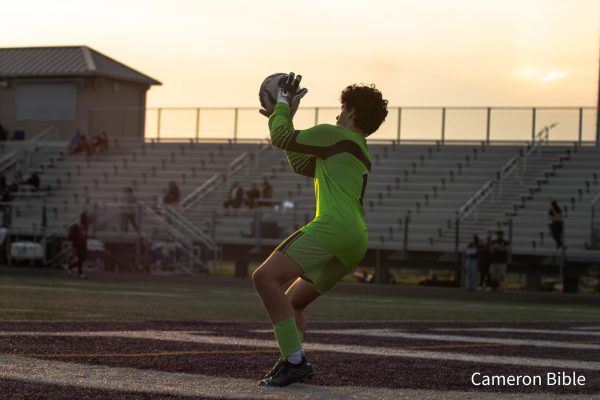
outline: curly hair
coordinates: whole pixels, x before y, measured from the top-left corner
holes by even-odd
[[[374,84],[364,85],[365,84],[358,85],[354,84],[347,87],[342,91],[340,99],[342,104],[349,110],[354,109],[354,124],[368,136],[377,130],[384,121],[388,113],[387,108],[388,101],[382,98],[382,93],[376,88]]]

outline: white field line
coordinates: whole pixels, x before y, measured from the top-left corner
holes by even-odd
[[[439,331],[476,332],[496,332],[500,333],[504,332],[509,333],[529,333],[552,334],[564,335],[587,336],[591,336],[600,337],[600,332],[577,331],[569,330],[557,330],[533,329],[511,328],[500,327],[494,328],[485,328],[432,328],[431,330],[435,331]]]
[[[316,343],[306,343],[304,348],[308,351],[322,351],[366,355],[396,357],[437,360],[454,361],[472,363],[497,364],[536,367],[546,367],[579,370],[600,370],[600,362],[592,361],[506,356],[495,355],[413,350],[397,348],[349,345],[343,345]],[[191,331],[147,331],[109,331],[87,332],[0,332],[0,336],[25,336],[82,337],[116,337],[173,341],[198,343],[218,345],[229,345],[262,348],[273,348],[274,354],[278,352],[275,340],[270,340],[201,335]],[[342,333],[342,331],[333,331],[337,333]]]
[[[507,399],[529,399],[533,400],[554,399],[576,399],[587,400],[595,397],[582,395],[559,395],[546,393],[532,394],[518,393],[502,394],[490,392],[469,392],[402,389],[316,386],[298,384],[285,388],[258,388],[256,380],[233,378],[226,378],[184,373],[174,373],[159,371],[104,366],[43,360],[4,354],[0,358],[0,377],[32,383],[58,385],[103,390],[113,390],[118,392],[132,392],[150,394],[168,394],[178,396],[241,399],[325,399],[329,400],[348,399],[380,400],[425,398],[434,400],[471,399],[496,400],[500,397]]]
[[[347,329],[345,330],[311,330],[312,333],[348,335],[399,338],[441,341],[448,342],[479,343],[521,346],[528,346],[548,348],[582,349],[593,350],[600,350],[600,345],[596,344],[591,344],[567,342],[527,339],[479,337],[456,335],[444,335],[404,332],[396,330],[386,329]]]
[[[600,331],[600,326],[583,326],[581,327],[574,327],[571,329],[582,330],[595,330]]]

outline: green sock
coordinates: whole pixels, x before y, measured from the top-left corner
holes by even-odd
[[[295,318],[292,317],[285,320],[280,321],[273,325],[273,329],[283,358],[285,360],[293,353],[301,349],[302,347],[299,332],[295,322]]]
[[[303,334],[301,330],[300,332],[299,328],[297,331],[300,343],[302,344],[303,342]]]

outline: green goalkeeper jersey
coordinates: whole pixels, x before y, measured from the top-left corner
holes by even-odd
[[[366,141],[362,135],[339,125],[320,124],[306,130],[296,131],[289,117],[290,108],[287,104],[279,102],[269,120],[270,137],[273,145],[284,150],[292,169],[297,173],[314,178],[314,183],[316,202],[316,212],[313,221],[301,228],[302,232],[312,237],[341,261],[348,268],[356,266],[366,252],[368,239],[363,207],[363,201],[371,164]]]

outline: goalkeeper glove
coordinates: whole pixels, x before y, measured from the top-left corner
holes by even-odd
[[[286,104],[290,107],[290,119],[292,119],[299,106],[300,101],[306,94],[309,91],[305,88],[299,90],[299,85],[302,79],[302,75],[296,75],[292,72],[288,75],[286,75],[281,78],[278,83],[279,88],[277,98],[277,102],[282,102]],[[268,117],[269,117],[271,113],[265,110],[260,110],[260,113]]]
[[[291,73],[281,78],[278,84],[279,90],[277,100],[279,102],[283,102],[289,105],[291,112],[290,118],[292,118],[299,106],[301,100],[307,92],[306,88],[299,90],[299,85],[302,79],[302,75],[295,75],[292,71]]]

